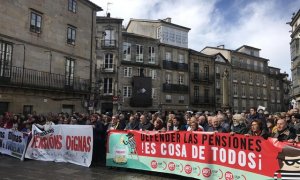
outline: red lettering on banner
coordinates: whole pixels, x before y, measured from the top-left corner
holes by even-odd
[[[191,132],[169,132],[163,133],[151,132],[129,131],[135,135],[133,135],[136,146],[136,151],[137,155],[152,157],[175,159],[203,163],[215,164],[235,169],[239,169],[260,174],[270,175],[274,173],[274,171],[278,170],[277,155],[280,150],[279,148],[274,148],[274,145],[268,141],[258,137],[247,137],[240,135],[231,136],[230,134],[219,133],[213,134],[209,133]],[[267,165],[271,163],[271,168]]]
[[[62,142],[61,144],[62,138],[62,136],[60,135],[54,135],[42,137],[38,135],[34,135],[36,136],[33,136],[33,143],[31,144],[31,148],[46,149],[61,149],[62,147]]]
[[[90,144],[91,142],[91,137],[89,136],[66,136],[66,148],[67,150],[76,151],[86,152],[90,152],[91,148]]]

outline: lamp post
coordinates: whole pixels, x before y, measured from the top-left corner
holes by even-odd
[[[24,77],[25,67],[26,53],[26,48],[25,44],[13,44],[15,45],[19,45],[23,46],[23,56],[22,71],[22,86],[23,84]]]

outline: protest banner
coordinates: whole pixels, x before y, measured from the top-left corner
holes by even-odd
[[[45,131],[40,130],[39,128],[34,125],[32,127],[32,138],[27,148],[26,152],[25,157],[36,160],[48,161],[63,162],[67,162],[88,167],[90,166],[92,160],[93,144],[93,130],[92,126],[88,125],[84,126],[80,125],[53,125]]]
[[[0,128],[0,153],[4,154],[18,158],[23,161],[25,153],[27,143],[28,135],[21,132],[10,129],[8,129]]]
[[[132,131],[111,131],[108,137],[106,165],[120,167],[175,174],[200,179],[224,179],[228,180],[239,179],[243,180],[246,179],[271,179],[284,176],[300,178],[299,168],[300,160],[300,148],[291,146],[290,144],[278,142],[271,138],[267,140],[260,137],[247,137],[243,135],[232,135],[224,133],[185,132],[168,132],[162,133],[154,132]]]

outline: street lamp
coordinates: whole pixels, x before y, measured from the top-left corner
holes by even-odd
[[[19,45],[23,46],[23,57],[22,72],[22,86],[23,84],[24,77],[25,67],[25,62],[26,58],[25,60],[26,56],[26,48],[25,44],[13,44],[15,45]]]

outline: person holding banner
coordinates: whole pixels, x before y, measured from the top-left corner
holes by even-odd
[[[269,136],[269,134],[266,129],[262,127],[262,122],[260,120],[254,119],[251,123],[251,127],[247,134],[244,135],[249,136],[259,136],[265,138],[263,139],[267,139]]]
[[[231,126],[231,133],[232,135],[236,133],[237,134],[245,134],[249,131],[248,130],[245,123],[245,118],[240,114],[235,114],[232,119],[233,121],[231,122],[233,122]]]
[[[273,138],[277,138],[279,142],[280,141],[285,141],[294,142],[295,139],[297,135],[296,136],[296,132],[294,128],[292,128],[288,127],[287,122],[285,119],[280,119],[278,120],[277,121],[277,132],[272,135]]]
[[[217,132],[224,133],[228,132],[220,125],[220,123],[219,119],[215,116],[211,118],[212,126],[207,129],[208,132]]]

